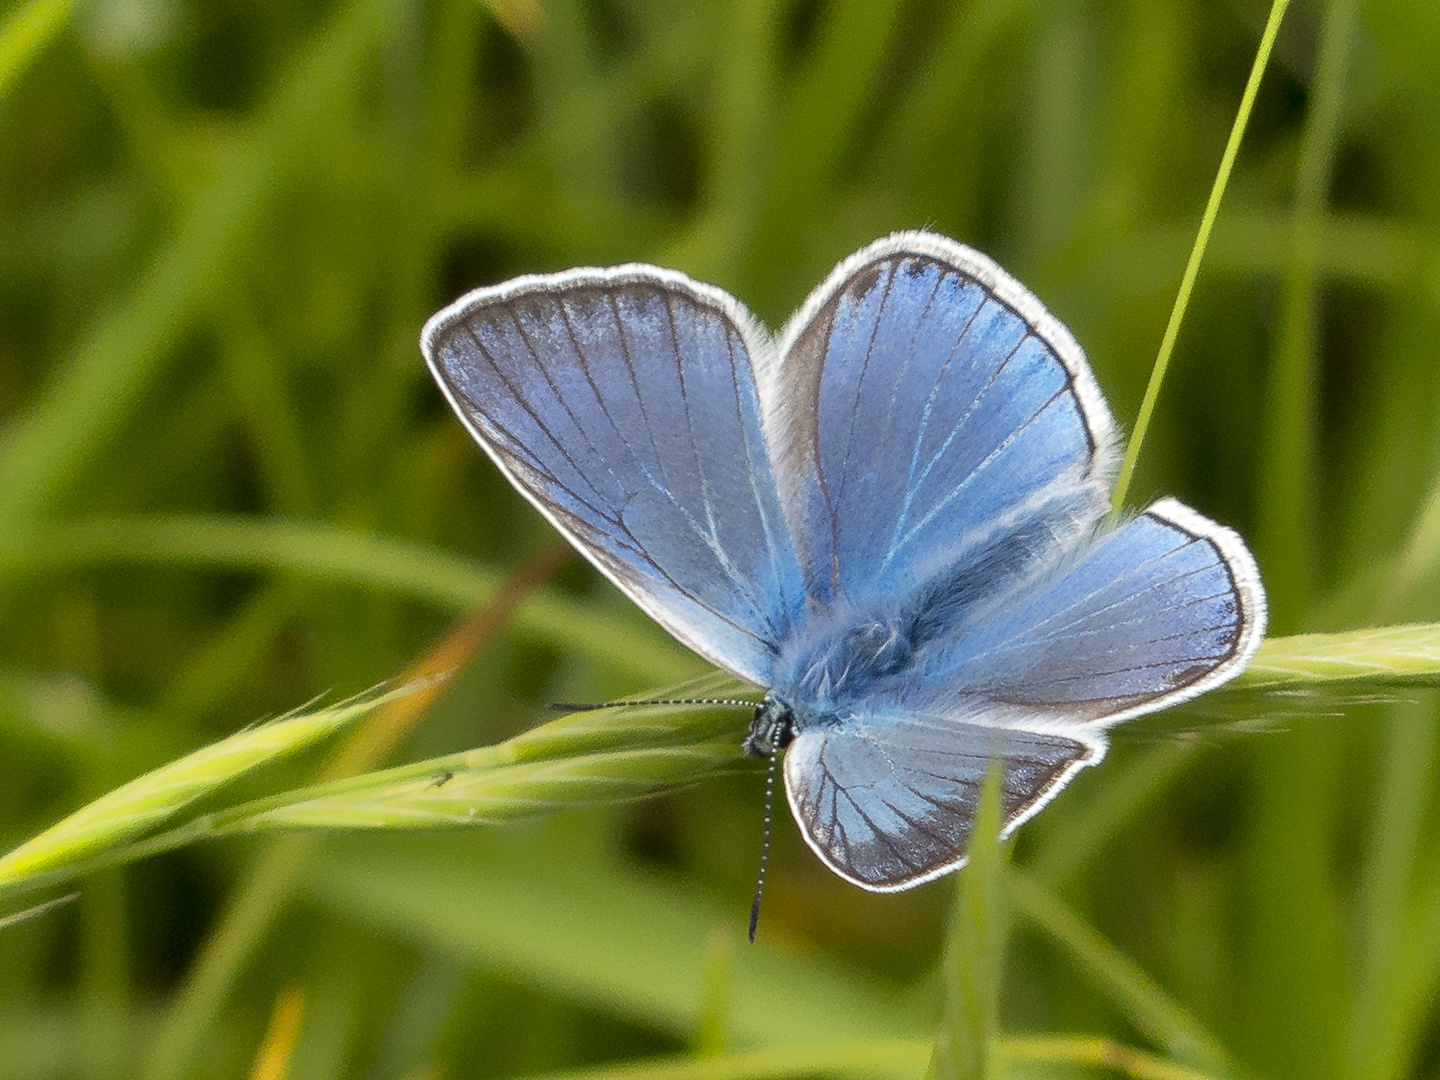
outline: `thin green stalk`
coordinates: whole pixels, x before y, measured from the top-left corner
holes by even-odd
[[[1250,73],[1205,209],[1136,421],[1113,492],[1111,518],[1115,518],[1123,508],[1138,456],[1151,420],[1198,272],[1259,88],[1272,49],[1289,0],[1272,0],[1271,10]]]
[[[4,930],[39,917],[58,907],[68,904],[79,898],[80,892],[73,892],[54,898],[50,899],[13,913],[0,917],[0,931]]]
[[[991,1058],[998,1027],[998,1009],[1004,947],[1007,930],[1005,877],[1007,848],[1001,841],[1001,770],[997,763],[988,771],[970,837],[967,864],[956,876],[955,896],[942,964],[943,1009],[928,1072],[929,1080],[982,1080],[991,1074]]]

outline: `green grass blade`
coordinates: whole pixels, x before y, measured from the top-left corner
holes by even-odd
[[[1440,882],[1435,860],[1427,860],[1411,902],[1403,942],[1406,962],[1392,966],[1387,983],[1377,989],[1383,993],[1383,1000],[1373,1003],[1387,1010],[1378,1018],[1384,1028],[1374,1033],[1374,1048],[1383,1053],[1382,1068],[1394,1063],[1403,1063],[1411,1072],[1401,1069],[1398,1075],[1413,1075],[1413,1063],[1423,1052],[1428,1034],[1428,1017],[1440,990]]]
[[[884,134],[875,160],[883,162],[887,177],[920,171],[917,154],[935,145],[955,140],[957,121],[969,112],[965,94],[973,92],[973,83],[989,50],[1027,18],[1035,17],[1031,0],[981,0],[977,2],[953,6],[944,12],[933,43],[894,113],[893,121]]]
[[[18,6],[0,27],[0,100],[2,100],[27,67],[63,28],[74,6],[74,0],[31,0]]]
[[[1189,301],[1198,272],[1259,88],[1272,49],[1289,0],[1273,0],[1270,12],[1251,70],[1191,252],[1122,464],[1112,496],[1112,519],[1123,508],[1138,456],[1149,425]]]
[[[285,837],[269,846],[245,871],[245,884],[226,906],[219,921],[159,1025],[139,1075],[148,1080],[166,1080],[193,1075],[198,1046],[207,1033],[214,1016],[254,948],[263,937],[289,894],[295,877],[311,852],[312,842],[306,837]]]
[[[367,834],[327,839],[305,870],[298,894],[310,905],[362,923],[393,940],[452,958],[469,969],[497,973],[506,980],[689,1041],[706,1008],[705,957],[712,930],[719,922],[744,935],[749,890],[707,891],[700,882],[620,860],[599,844],[591,815],[512,834],[487,829],[427,839],[409,835]],[[733,967],[729,1028],[739,1046],[820,1048],[865,1039],[919,1038],[931,1022],[926,1001],[894,982],[784,937],[777,924],[769,922],[753,947],[742,942]],[[922,1052],[909,1075],[918,1077],[925,1059]]]
[[[1005,896],[1006,845],[1001,842],[1001,771],[996,764],[987,773],[971,834],[967,865],[956,874],[955,896],[942,964],[943,1007],[929,1070],[932,1080],[982,1080],[990,1074],[991,1047],[998,1028],[998,1004],[1007,923]]]
[[[115,306],[114,314],[83,338],[28,410],[0,431],[0,532],[15,530],[39,518],[83,471],[108,438],[117,432],[194,320],[229,284],[257,220],[285,170],[313,146],[317,135],[343,114],[357,80],[357,70],[381,38],[390,4],[376,0],[355,0],[316,35],[312,47],[281,85],[251,140],[212,170],[213,183],[193,196],[169,246],[162,251],[130,296]]]
[[[1411,923],[1411,908],[1424,860],[1419,857],[1425,850],[1425,819],[1437,761],[1436,694],[1426,692],[1417,702],[1392,708],[1385,727],[1377,805],[1367,836],[1358,918],[1359,971],[1347,1029],[1351,1076],[1387,1080],[1413,1074],[1412,1048],[1404,1030],[1407,1014],[1405,990],[1424,982],[1424,971],[1434,965],[1428,954],[1419,954]]]
[[[530,1080],[790,1080],[794,1078],[839,1076],[890,1077],[912,1080],[924,1060],[925,1044],[915,1041],[891,1040],[799,1049],[766,1049],[699,1060],[685,1057],[633,1062],[537,1075]],[[1132,1080],[1215,1080],[1213,1075],[1165,1060],[1105,1038],[1077,1036],[1002,1036],[995,1040],[996,1058],[1004,1064],[1006,1077],[1050,1077],[1056,1074],[1046,1066],[1056,1065],[1105,1069]]]
[[[851,1076],[913,1080],[925,1062],[926,1044],[917,1040],[886,1040],[803,1048],[765,1049],[710,1058],[673,1058],[632,1062],[536,1075],[528,1080],[798,1080],[810,1077]],[[1191,1080],[1177,1075],[1172,1080]]]
[[[1105,783],[1094,800],[1050,821],[1028,869],[1035,879],[1048,887],[1053,887],[1088,863],[1100,847],[1165,793],[1168,782],[1180,774],[1198,751],[1203,751],[1205,744],[1196,740],[1163,742],[1149,749],[1138,760],[1132,759],[1123,765],[1107,761]]]
[[[1092,981],[1118,1005],[1136,1027],[1178,1057],[1228,1075],[1234,1071],[1223,1045],[1137,965],[1055,897],[1024,874],[1014,871],[1008,877],[1009,893],[1017,915],[1021,915],[1072,956]]]
[[[0,859],[0,891],[40,875],[53,875],[106,849],[117,848],[148,833],[190,805],[254,768],[313,746],[386,702],[413,692],[413,685],[373,692],[331,707],[285,717],[244,731],[155,770],[97,799]]]
[[[863,112],[870,103],[899,20],[897,0],[839,0],[826,6],[817,26],[815,43],[801,70],[785,73],[779,113],[768,133],[769,146],[763,185],[751,192],[758,195],[748,261],[747,288],[760,295],[792,296],[797,302],[805,291],[787,272],[794,263],[774,256],[796,242],[820,205],[815,198],[818,189],[834,188],[845,153],[849,150]]]
[[[234,517],[170,515],[74,521],[8,533],[0,529],[0,576],[117,563],[183,565],[303,574],[327,581],[391,591],[460,613],[489,603],[499,590],[503,575],[474,561],[415,542],[369,534],[324,523]],[[515,613],[516,626],[563,647],[576,650],[654,682],[673,682],[695,673],[703,666],[661,632],[640,621],[620,622],[545,589],[526,598]]]

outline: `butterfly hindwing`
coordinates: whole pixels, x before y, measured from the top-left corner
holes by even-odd
[[[1068,723],[1106,725],[1195,695],[1235,675],[1253,654],[1263,634],[1266,612],[1255,562],[1238,536],[1169,498],[1120,527],[1087,543],[1064,566],[975,617],[973,624],[956,628],[953,647],[934,655],[916,678],[936,690],[957,687],[987,700],[1056,717]]]
[[[631,266],[524,279],[473,293],[431,319],[421,341],[432,371],[471,432],[517,487],[618,586],[684,643],[722,667],[754,682],[766,682],[774,643],[785,635],[801,599],[799,571],[777,496],[762,428],[753,364],[770,343],[741,306],[726,294],[654,267]]]
[[[1103,757],[1106,725],[1187,698],[1230,678],[1248,661],[1264,632],[1265,610],[1253,561],[1237,536],[1172,500],[1164,500],[1126,524],[1083,545],[1062,567],[977,606],[957,605],[952,627],[929,627],[915,664],[877,681],[852,686],[833,703],[844,723],[819,722],[801,731],[787,751],[785,775],[792,809],[810,845],[842,876],[872,891],[894,891],[921,883],[963,862],[982,778],[990,760],[1000,764],[1006,831],[1043,806],[1082,767]]]
[[[786,789],[792,810],[809,845],[837,874],[871,891],[896,891],[918,885],[962,864],[981,793],[991,761],[999,762],[1003,821],[1006,833],[1032,814],[1079,769],[1103,756],[1103,742],[1045,732],[1009,729],[947,720],[906,717],[815,728],[800,734],[785,752]]]
[[[1015,530],[1028,530],[1027,539],[1012,544],[1017,559],[1030,565],[1092,526],[1104,512],[1114,441],[1112,420],[1079,346],[1030,293],[982,254],[932,234],[902,233],[878,242],[842,263],[792,320],[781,339],[780,387],[769,415],[780,492],[815,601],[857,603],[915,586],[935,570],[952,569],[977,551],[994,547]]]

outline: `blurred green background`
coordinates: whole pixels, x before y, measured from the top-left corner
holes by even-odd
[[[737,0],[344,1],[10,3],[0,41],[0,846],[8,848],[115,785],[266,715],[394,677],[471,605],[432,555],[499,576],[557,543],[552,530],[499,478],[444,407],[417,354],[420,323],[462,291],[521,273],[639,260],[673,266],[732,291],[775,327],[840,257],[891,229],[931,227],[991,253],[1075,330],[1122,425],[1132,424],[1266,14],[1255,0]],[[291,1077],[507,1077],[700,1050],[839,1046],[872,1039],[919,1039],[918,1063],[897,1053],[887,1071],[918,1076],[938,1006],[936,973],[951,885],[869,896],[828,875],[781,819],[758,946],[742,945],[759,848],[763,775],[737,758],[733,773],[664,797],[492,829],[324,838],[280,870],[262,841],[221,841],[85,878],[76,903],[0,933],[0,1078],[249,1076],[272,1018],[299,1017]],[[1395,702],[1273,704],[1138,725],[1018,837],[1013,862],[1042,895],[1016,920],[999,1012],[1009,1032],[1092,1032],[1239,1077],[1415,1077],[1440,1071],[1440,808],[1436,804],[1436,697],[1421,691]],[[1251,538],[1271,593],[1276,634],[1440,618],[1440,61],[1440,6],[1428,0],[1294,1],[1279,39],[1130,496],[1133,506],[1172,493]],[[546,586],[641,648],[577,650],[531,626],[500,634],[396,755],[405,761],[493,742],[546,719],[543,703],[638,694],[705,670],[575,558]],[[310,759],[250,782],[256,794],[305,779]],[[354,535],[408,542],[350,551]]]

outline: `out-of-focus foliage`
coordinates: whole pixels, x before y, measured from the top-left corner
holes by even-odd
[[[991,252],[1074,329],[1122,423],[1133,419],[1267,11],[1253,0],[793,0],[219,2],[32,0],[0,14],[0,850],[9,850],[82,805],[268,715],[395,677],[462,613],[481,606],[557,538],[476,452],[425,375],[414,343],[424,317],[468,288],[520,273],[644,259],[723,285],[776,326],[838,258],[889,230],[929,226]],[[1002,909],[1013,927],[1006,955],[941,961],[953,883],[877,898],[831,877],[780,819],[758,945],[742,945],[760,838],[764,776],[746,764],[657,798],[466,830],[220,840],[81,878],[76,902],[0,930],[0,1078],[241,1076],[283,1062],[292,1077],[512,1076],[668,1056],[652,1075],[753,1075],[923,1071],[947,978],[999,985],[1000,1057],[1047,1077],[1103,1064],[1146,1077],[1167,1057],[1214,1076],[1396,1078],[1431,1074],[1440,1060],[1440,822],[1435,694],[1382,687],[1368,700],[1276,694],[1297,664],[1367,665],[1296,641],[1269,658],[1270,695],[1235,696],[1124,730],[1105,765],[1084,775],[986,869],[952,941],[993,942]],[[1277,45],[1140,463],[1131,504],[1172,492],[1254,540],[1281,634],[1440,619],[1440,5],[1418,0],[1294,0]],[[575,559],[521,606],[389,760],[416,761],[498,743],[546,719],[543,704],[638,694],[706,671]],[[237,799],[304,785],[318,776],[314,753],[236,779]],[[1402,655],[1434,635],[1365,639]]]

